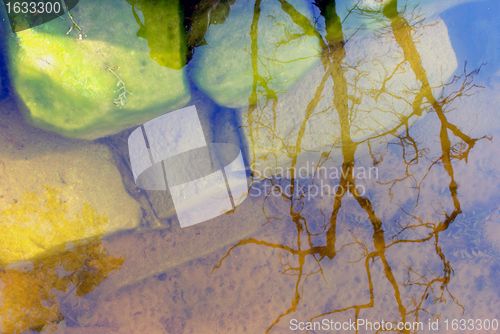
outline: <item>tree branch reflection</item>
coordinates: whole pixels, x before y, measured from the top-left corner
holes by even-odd
[[[270,332],[285,317],[297,311],[301,301],[301,290],[304,286],[307,274],[304,267],[307,257],[312,257],[319,268],[312,274],[323,273],[322,263],[334,259],[343,249],[337,249],[337,227],[342,206],[347,196],[351,196],[365,215],[371,227],[371,246],[356,239],[355,245],[362,249],[364,266],[368,284],[369,300],[311,315],[311,320],[349,311],[358,319],[362,310],[373,308],[376,302],[372,272],[373,263],[379,261],[382,266],[384,276],[391,289],[401,323],[410,320],[419,321],[422,312],[427,312],[426,303],[445,302],[446,296],[463,309],[461,304],[448,288],[453,272],[452,264],[447,258],[440,244],[440,234],[450,226],[462,212],[454,168],[455,161],[465,161],[478,141],[489,137],[474,138],[468,135],[449,119],[448,114],[453,111],[452,104],[457,100],[471,95],[478,86],[472,82],[479,69],[467,73],[465,66],[463,76],[456,76],[444,86],[445,96],[436,97],[415,42],[412,25],[398,9],[398,1],[394,0],[385,5],[382,11],[364,11],[356,6],[348,14],[353,15],[376,16],[387,21],[388,27],[382,33],[391,35],[402,52],[404,59],[391,70],[386,71],[381,87],[370,92],[376,101],[383,96],[393,94],[385,87],[391,78],[407,64],[421,87],[407,96],[394,96],[412,106],[409,115],[401,115],[397,125],[385,131],[361,140],[354,140],[352,133],[354,126],[353,121],[360,110],[358,98],[351,93],[358,89],[357,82],[363,75],[356,67],[347,63],[346,58],[348,51],[344,28],[345,21],[338,15],[335,1],[319,0],[315,3],[325,21],[326,30],[323,37],[313,24],[287,1],[280,0],[282,9],[305,34],[316,37],[324,52],[321,60],[324,71],[304,112],[295,140],[281,137],[280,141],[291,160],[289,169],[292,173],[289,181],[291,197],[282,193],[282,199],[288,202],[288,216],[294,227],[295,238],[293,246],[252,238],[245,239],[230,247],[213,269],[218,270],[238,247],[253,245],[281,251],[293,256],[296,260],[296,264],[286,266],[286,273],[292,272],[296,275],[295,286],[290,303],[267,327],[266,332]],[[417,191],[414,201],[418,207],[421,184],[433,168],[442,167],[448,179],[447,190],[453,208],[444,212],[441,220],[429,221],[407,209],[401,208],[408,221],[391,239],[384,230],[389,222],[383,222],[373,203],[373,198],[358,191],[355,173],[356,155],[362,146],[366,146],[375,166],[383,159],[373,151],[372,146],[376,141],[400,147],[405,173],[401,176],[379,183],[380,187],[387,186],[390,193],[395,185],[406,180],[412,180]],[[333,82],[332,109],[326,112],[337,112],[340,143],[332,143],[332,148],[321,156],[321,160],[327,160],[337,147],[341,153],[341,175],[324,231],[324,243],[317,244],[307,222],[315,218],[304,212],[305,200],[295,173],[299,158],[303,152],[303,141],[308,124],[318,111],[318,105],[329,80]],[[398,280],[388,255],[389,250],[396,249],[403,244],[430,244],[441,265],[441,271],[437,276],[429,277],[410,267],[407,273],[407,281]],[[266,124],[258,113],[258,85],[262,83],[258,70],[258,48],[257,41],[260,0],[256,0],[254,10],[254,20],[252,24],[252,56],[254,72],[254,85],[248,115],[248,122],[251,147],[255,147],[254,133],[258,127],[274,127],[273,135],[278,136],[275,125]],[[423,159],[429,152],[413,137],[410,121],[426,112],[436,114],[439,130],[439,157],[429,160]],[[418,287],[418,294],[409,300],[405,300],[402,292],[409,287]],[[275,92],[266,91],[266,97],[275,105],[278,98]],[[420,179],[412,172],[417,167],[426,171]],[[410,230],[421,236],[417,238],[402,238]],[[415,19],[416,24],[426,24],[420,19]],[[252,162],[257,159],[252,151]]]

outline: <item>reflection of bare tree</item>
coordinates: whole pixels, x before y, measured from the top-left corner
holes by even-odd
[[[385,132],[360,141],[355,141],[351,135],[353,114],[357,111],[348,90],[356,83],[348,81],[345,44],[349,41],[344,35],[342,19],[338,16],[335,1],[317,0],[316,4],[325,20],[326,32],[324,37],[317,32],[312,22],[298,12],[286,0],[280,0],[282,9],[305,34],[317,37],[324,51],[322,59],[324,73],[305,111],[295,142],[291,145],[284,145],[291,160],[290,197],[282,196],[290,203],[288,214],[294,225],[296,240],[292,246],[251,238],[242,240],[230,248],[215,267],[219,268],[235,248],[247,245],[257,245],[286,252],[297,259],[296,265],[287,265],[286,272],[294,272],[297,277],[291,303],[268,327],[266,332],[270,332],[284,317],[296,311],[301,299],[301,288],[307,275],[304,268],[307,256],[311,256],[318,265],[318,273],[322,272],[321,262],[333,259],[341,249],[336,249],[336,234],[340,211],[346,195],[350,194],[365,214],[371,226],[371,245],[359,244],[364,253],[363,257],[369,291],[369,300],[314,315],[312,319],[353,310],[356,320],[363,309],[372,308],[375,304],[371,266],[374,261],[381,261],[384,275],[391,287],[401,322],[411,318],[418,322],[421,312],[425,312],[425,303],[430,300],[435,303],[444,301],[446,294],[460,307],[459,302],[448,289],[453,270],[440,245],[440,233],[446,230],[461,212],[457,183],[455,179],[453,161],[467,159],[470,152],[480,138],[471,138],[448,119],[449,106],[458,98],[469,95],[474,87],[473,78],[477,71],[467,72],[461,77],[455,77],[449,85],[459,86],[444,97],[436,98],[412,36],[412,26],[397,10],[397,0],[393,0],[385,6],[382,12],[364,12],[363,15],[381,15],[391,24],[387,32],[392,34],[403,54],[404,60],[410,67],[420,85],[419,91],[414,94],[411,113],[401,118],[399,124]],[[396,138],[396,143],[401,147],[402,159],[406,167],[405,175],[386,182],[390,186],[407,179],[413,179],[417,189],[431,170],[441,165],[449,180],[448,191],[453,207],[442,220],[430,222],[410,212],[406,212],[410,222],[402,227],[393,240],[386,236],[383,222],[369,197],[358,193],[354,171],[356,163],[356,153],[361,145],[367,145],[375,166],[380,161],[372,150],[371,142]],[[339,120],[342,171],[337,192],[334,197],[330,216],[326,225],[324,242],[319,245],[313,241],[306,216],[303,212],[304,205],[295,173],[298,159],[302,151],[302,142],[307,125],[314,113],[319,100],[328,80],[333,80],[333,105]],[[430,242],[441,263],[441,274],[435,277],[428,277],[410,268],[405,282],[398,281],[387,255],[388,251],[402,244]],[[412,173],[413,167],[423,164],[421,157],[427,153],[412,136],[409,120],[420,115],[427,109],[436,114],[440,129],[439,136],[440,154],[427,167],[427,172],[419,181]],[[248,116],[250,142],[253,143],[253,127],[272,126],[260,120],[257,111],[258,86],[264,84],[258,74],[257,39],[260,1],[256,0],[254,10],[254,18],[251,29],[254,84]],[[419,294],[410,302],[403,300],[402,289],[407,286],[420,287]],[[418,231],[422,237],[412,239],[398,238],[409,230]],[[383,85],[372,94],[378,97],[388,93]],[[266,96],[273,103],[277,98],[274,92],[267,92]],[[389,80],[396,69],[387,74]],[[327,154],[321,159],[329,159]]]

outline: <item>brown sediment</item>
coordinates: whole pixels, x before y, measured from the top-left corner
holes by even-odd
[[[65,319],[61,311],[60,295],[71,294],[82,297],[89,293],[104,280],[112,272],[120,268],[124,260],[120,258],[109,256],[101,243],[97,240],[83,242],[72,247],[65,246],[53,249],[47,254],[29,261],[13,266],[0,268],[0,298],[2,302],[0,309],[0,330],[4,333],[18,333],[30,330],[41,330],[46,326],[52,323],[57,323]]]

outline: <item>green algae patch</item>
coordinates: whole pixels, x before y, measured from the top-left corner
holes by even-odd
[[[187,50],[183,25],[183,17],[180,11],[180,0],[128,0],[132,7],[135,18],[140,28],[136,35],[147,40],[150,51],[150,56],[160,65],[175,69],[182,69],[186,62]],[[141,21],[140,14],[145,18]]]
[[[225,19],[223,24],[211,24],[204,38],[205,45],[196,48],[190,65],[193,79],[198,86],[219,104],[231,107],[240,107],[258,102],[260,96],[270,97],[287,90],[318,62],[321,54],[320,42],[313,32],[305,32],[299,23],[308,20],[313,22],[311,10],[305,2],[299,1],[237,1],[231,6],[229,15]]]
[[[178,9],[179,4],[160,1],[155,17],[150,4],[133,6],[125,1],[115,1],[98,2],[82,1],[67,15],[32,29],[20,32],[10,42],[10,69],[13,83],[18,95],[26,106],[28,117],[35,125],[71,137],[93,139],[115,133],[186,104],[191,97],[183,68],[186,53],[184,38],[180,28],[172,29],[172,25],[178,26],[182,16]],[[141,10],[146,22],[139,21]]]

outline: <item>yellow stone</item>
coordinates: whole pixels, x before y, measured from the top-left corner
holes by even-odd
[[[5,104],[0,107],[4,116],[0,121],[0,239],[3,248],[0,254],[0,264],[4,265],[31,259],[66,243],[111,234],[118,231],[136,228],[140,220],[140,206],[125,190],[120,173],[115,165],[109,148],[101,144],[68,140],[27,126],[21,121],[12,105]]]

